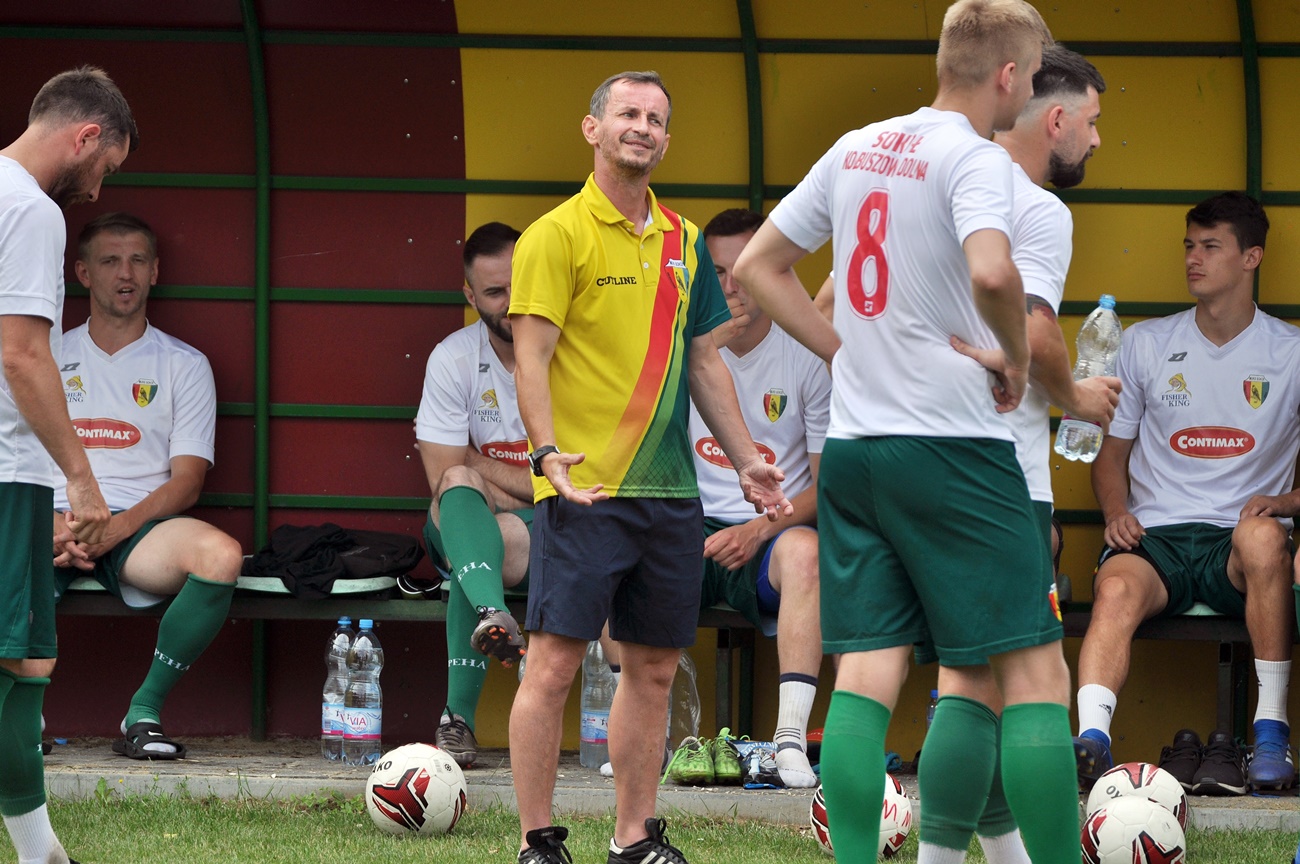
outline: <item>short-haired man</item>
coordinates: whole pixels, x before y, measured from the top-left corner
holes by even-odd
[[[1010,252],[1014,172],[1006,150],[986,139],[996,130],[1012,128],[1029,97],[1049,31],[1033,7],[1019,0],[959,0],[945,13],[937,61],[939,89],[933,106],[846,133],[775,210],[737,261],[737,277],[777,323],[833,366],[832,415],[818,484],[823,649],[842,653],[822,747],[822,779],[838,852],[857,862],[874,858],[878,842],[877,826],[860,816],[879,807],[884,779],[884,735],[916,641],[932,639],[940,661],[952,666],[982,665],[992,659],[1005,702],[1000,754],[1006,797],[1035,862],[1077,862],[1077,800],[1067,706],[1069,677],[1061,649],[1062,628],[1043,589],[1050,568],[1005,416],[1022,398],[1030,362],[1023,288]],[[792,266],[830,237],[834,242],[835,327],[817,313]],[[984,366],[951,349],[953,335],[989,351]],[[990,777],[994,754],[982,747],[981,772]]]
[[[86,66],[56,75],[41,88],[33,102],[26,130],[0,153],[0,429],[0,520],[4,550],[0,560],[0,608],[5,610],[0,632],[0,811],[20,862],[63,864],[69,860],[51,827],[46,808],[40,736],[43,695],[56,658],[53,567],[48,552],[50,516],[58,471],[67,477],[71,509],[58,541],[100,542],[110,515],[61,395],[58,361],[64,295],[63,258],[67,234],[61,208],[97,198],[103,177],[116,171],[138,143],[138,132],[125,98],[102,70]]]
[[[1142,620],[1184,613],[1199,600],[1223,614],[1245,617],[1259,682],[1254,754],[1246,777],[1241,752],[1227,731],[1214,732],[1203,749],[1194,730],[1181,730],[1161,763],[1189,790],[1201,794],[1244,794],[1248,788],[1285,789],[1295,782],[1286,709],[1290,671],[1293,565],[1288,533],[1300,505],[1300,493],[1292,490],[1300,437],[1300,330],[1257,309],[1253,297],[1253,281],[1263,256],[1268,224],[1263,208],[1245,193],[1227,192],[1204,200],[1186,214],[1185,278],[1196,307],[1183,313],[1135,324],[1124,335],[1117,369],[1125,387],[1117,413],[1092,469],[1093,487],[1105,521],[1105,543],[1095,580],[1092,617],[1080,651],[1078,704],[1080,735],[1076,740],[1080,780],[1088,785],[1110,766],[1110,725],[1129,666],[1132,638]]]
[[[527,465],[527,436],[517,407],[512,323],[507,315],[511,291],[511,264],[518,230],[499,222],[489,222],[472,231],[463,248],[465,298],[481,319],[442,340],[429,357],[416,425],[418,444],[433,497],[424,533],[430,556],[450,575],[447,617],[448,685],[446,704],[434,740],[464,768],[474,764],[478,748],[474,730],[477,704],[488,667],[483,655],[496,657],[509,667],[524,655],[524,642],[517,623],[505,608],[504,589],[517,587],[526,577],[532,516],[532,477]]]
[[[734,471],[693,404],[689,426],[705,521],[705,568],[701,607],[727,602],[767,635],[776,637],[779,662],[779,705],[775,740],[777,769],[786,788],[808,788],[818,783],[807,756],[806,732],[822,660],[816,522],[816,478],[829,417],[831,380],[825,364],[774,324],[733,277],[734,262],[765,218],[752,210],[730,209],[717,214],[704,228],[704,237],[725,296],[732,309],[735,328],[719,352],[733,380],[744,421],[764,457],[782,466],[786,476],[783,486],[794,508],[794,517],[776,523],[757,515],[736,488]]]
[[[146,303],[159,272],[155,233],[146,222],[126,213],[106,213],[88,223],[80,233],[74,270],[91,296],[90,320],[64,334],[60,373],[69,411],[113,515],[99,543],[67,544],[56,560],[60,593],[83,569],[130,607],[150,607],[173,598],[159,622],[156,648],[145,679],[131,699],[121,725],[123,737],[112,745],[115,752],[133,759],[167,760],[185,758],[186,746],[167,737],[160,722],[166,696],[224,626],[242,562],[242,549],[236,540],[207,522],[180,515],[196,503],[214,456],[216,397],[211,367],[202,352],[148,324]],[[59,487],[54,500],[56,533],[69,506],[67,487]]]
[[[791,513],[780,487],[781,469],[764,462],[744,426],[731,382],[710,333],[730,318],[699,229],[656,201],[648,179],[667,149],[671,103],[662,79],[654,72],[625,72],[610,77],[597,88],[580,128],[594,155],[594,170],[582,191],[529,226],[516,246],[510,314],[514,327],[519,405],[530,440],[536,507],[527,628],[531,633],[529,666],[513,705],[510,726],[511,759],[521,821],[521,864],[561,864],[569,859],[564,828],[550,824],[564,702],[589,643],[609,621],[609,635],[620,643],[621,679],[610,713],[609,744],[616,791],[616,823],[608,860],[613,864],[659,860],[680,863],[686,860],[664,835],[664,821],[654,817],[662,744],[659,732],[667,723],[668,697],[681,649],[693,644],[698,616],[703,545],[702,517],[687,433],[689,393],[719,440],[756,512]]]

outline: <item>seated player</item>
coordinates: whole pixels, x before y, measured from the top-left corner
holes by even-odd
[[[1185,757],[1169,764],[1185,787],[1202,794],[1245,794],[1247,787],[1284,790],[1295,782],[1286,711],[1290,670],[1293,566],[1289,534],[1300,500],[1293,483],[1300,438],[1300,330],[1257,309],[1252,286],[1264,252],[1268,220],[1261,205],[1243,193],[1229,192],[1204,200],[1186,214],[1185,278],[1196,308],[1175,315],[1137,323],[1125,332],[1117,369],[1124,386],[1117,413],[1092,469],[1093,487],[1104,518],[1106,543],[1095,579],[1093,612],[1080,654],[1078,703],[1080,734],[1075,740],[1080,780],[1088,785],[1111,765],[1110,725],[1129,666],[1132,638],[1142,620],[1184,613],[1199,600],[1221,613],[1245,618],[1259,682],[1254,754],[1245,777],[1240,752],[1228,734],[1216,735],[1201,754],[1196,742],[1181,741]]]
[[[829,417],[831,380],[825,364],[773,323],[732,276],[733,264],[764,218],[750,210],[730,209],[717,214],[703,231],[722,288],[734,315],[727,344],[718,351],[731,374],[745,423],[764,457],[786,471],[785,489],[794,507],[794,517],[776,522],[756,515],[737,489],[734,470],[693,404],[689,427],[705,520],[705,570],[701,600],[703,608],[726,601],[768,636],[776,636],[780,675],[776,762],[785,787],[813,787],[818,782],[807,757],[806,731],[822,659],[816,522],[816,476]]]
[[[429,556],[450,574],[447,617],[448,689],[446,705],[434,738],[464,768],[474,764],[478,747],[474,731],[476,708],[488,665],[480,655],[494,656],[508,667],[525,655],[524,640],[517,623],[505,608],[504,589],[525,585],[533,510],[532,475],[527,463],[527,438],[517,405],[513,337],[507,311],[510,302],[512,253],[520,231],[495,221],[476,228],[464,244],[465,297],[481,319],[444,339],[429,356],[415,434],[433,497],[424,533]]]
[[[224,624],[242,561],[241,544],[216,527],[181,514],[196,503],[214,456],[216,400],[212,370],[202,352],[150,326],[146,318],[147,295],[159,276],[155,234],[144,221],[124,213],[106,213],[87,224],[80,234],[74,271],[91,296],[91,315],[86,324],[64,333],[60,364],[67,406],[113,515],[103,541],[93,545],[64,542],[55,559],[60,593],[83,570],[132,607],[148,607],[175,596],[159,622],[157,646],[145,680],[130,701],[114,751],[133,759],[183,759],[186,746],[165,736],[160,722],[164,699],[178,681],[203,652]],[[54,536],[63,532],[68,502],[66,485],[55,490]]]

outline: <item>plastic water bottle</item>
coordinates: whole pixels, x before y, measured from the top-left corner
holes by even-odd
[[[930,700],[927,707],[926,714],[926,726],[927,732],[933,723],[939,695],[937,690],[930,690]]]
[[[689,653],[683,649],[673,683],[669,717],[669,745],[674,747],[687,737],[698,736],[701,713],[701,706],[697,688],[697,673],[695,665]]]
[[[382,694],[379,679],[384,663],[383,650],[373,630],[373,620],[361,619],[359,632],[353,641],[348,654],[348,683],[345,696],[343,751],[344,761],[350,765],[369,765],[377,761],[382,752]]]
[[[1100,297],[1099,306],[1086,318],[1077,338],[1077,358],[1073,373],[1075,380],[1100,375],[1115,376],[1121,341],[1122,326],[1115,311],[1115,298],[1107,293]],[[1100,451],[1103,435],[1100,425],[1066,415],[1061,419],[1054,445],[1055,452],[1072,461],[1092,462]]]
[[[327,675],[322,693],[321,720],[321,754],[323,758],[336,762],[343,758],[343,715],[345,694],[348,682],[347,658],[354,636],[349,616],[338,618],[338,624],[328,642],[325,657]]]
[[[597,770],[608,761],[608,738],[609,716],[615,690],[615,682],[613,674],[605,660],[599,642],[592,641],[583,660],[583,684],[581,693],[580,764],[585,768]]]

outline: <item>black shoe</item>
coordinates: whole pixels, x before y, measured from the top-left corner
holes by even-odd
[[[690,864],[681,851],[669,843],[663,832],[666,826],[665,820],[657,818],[649,818],[644,822],[649,837],[620,850],[611,838],[608,864],[641,864],[652,861],[656,864]]]
[[[568,833],[567,828],[556,826],[550,826],[540,829],[532,829],[524,835],[529,847],[520,851],[518,857],[519,864],[572,864],[572,857],[564,843]]]
[[[1172,746],[1162,748],[1158,767],[1167,771],[1189,792],[1193,789],[1196,777],[1202,761],[1202,743],[1195,730],[1183,729],[1176,733]]]
[[[1217,730],[1210,737],[1202,752],[1201,764],[1194,777],[1193,794],[1222,796],[1233,795],[1244,795],[1246,791],[1245,762],[1244,753],[1229,733]]]

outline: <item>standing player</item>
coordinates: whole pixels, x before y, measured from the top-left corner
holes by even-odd
[[[145,222],[125,213],[106,213],[87,224],[80,233],[75,270],[91,297],[90,321],[64,334],[61,371],[68,406],[113,515],[101,541],[95,544],[71,544],[55,560],[61,590],[82,570],[88,570],[107,589],[131,607],[150,607],[175,595],[158,624],[158,640],[147,675],[129,703],[114,751],[131,759],[183,759],[187,748],[165,736],[161,722],[163,701],[224,625],[243,558],[239,542],[210,524],[179,515],[196,503],[214,456],[216,396],[211,366],[200,351],[148,325],[146,301],[159,273],[155,234]],[[56,532],[69,506],[70,485],[55,490]]]
[[[946,12],[938,52],[938,93],[933,106],[846,134],[773,213],[741,256],[736,275],[780,325],[834,366],[831,422],[819,481],[823,649],[844,652],[827,720],[822,760],[829,819],[836,825],[836,856],[852,862],[874,861],[879,833],[857,815],[879,807],[884,776],[884,735],[915,642],[931,639],[941,661],[953,667],[993,662],[1005,704],[1000,751],[1005,792],[1033,861],[1078,862],[1077,798],[1067,712],[1069,677],[1060,646],[1062,630],[1043,588],[1050,576],[1011,430],[1003,414],[1022,399],[1029,363],[1022,282],[1010,255],[1013,178],[1008,152],[987,139],[995,130],[1011,128],[1032,93],[1032,77],[1051,36],[1038,13],[1023,0],[959,0]],[[834,240],[835,329],[817,313],[791,267],[830,236]],[[989,369],[951,349],[950,335],[991,351],[985,361],[994,373],[991,401]]]
[[[518,586],[526,577],[532,516],[532,478],[527,466],[527,438],[517,405],[514,376],[515,356],[511,322],[507,315],[511,291],[511,264],[518,231],[498,221],[479,226],[463,244],[465,297],[481,319],[448,337],[430,353],[416,426],[418,444],[433,497],[424,534],[430,556],[450,573],[447,618],[448,686],[446,705],[434,738],[464,768],[476,760],[475,714],[488,664],[480,655],[495,656],[509,667],[524,654],[524,640],[515,619],[506,611],[504,589]]]
[[[816,523],[816,479],[829,416],[830,378],[824,363],[776,326],[733,277],[731,268],[764,219],[760,213],[733,208],[719,213],[704,228],[705,241],[734,317],[732,335],[719,352],[732,377],[746,424],[764,456],[786,471],[784,486],[794,508],[794,517],[776,523],[754,514],[737,489],[734,471],[693,404],[689,427],[705,520],[705,571],[701,607],[728,602],[768,636],[776,636],[780,677],[777,727],[774,736],[777,769],[785,787],[808,788],[818,783],[807,758],[806,730],[822,661]]]
[[[773,517],[791,510],[780,490],[781,470],[763,462],[742,421],[730,379],[710,332],[730,318],[703,240],[695,226],[660,204],[649,188],[649,176],[667,150],[671,103],[660,76],[650,71],[614,74],[595,90],[581,130],[594,155],[594,170],[581,192],[535,222],[520,239],[514,259],[511,316],[515,335],[519,405],[532,446],[537,534],[530,557],[530,661],[510,714],[511,758],[523,837],[519,860],[525,864],[564,864],[566,829],[550,824],[564,703],[589,641],[598,637],[605,622],[620,645],[622,674],[610,715],[609,743],[616,790],[616,823],[609,862],[686,861],[664,836],[664,820],[654,818],[662,736],[667,721],[668,697],[682,648],[693,644],[698,616],[703,545],[702,518],[687,432],[689,393],[735,467],[748,500]]]
[[[49,531],[57,469],[67,477],[71,507],[62,539],[98,544],[108,526],[109,512],[67,411],[61,391],[58,362],[64,293],[63,260],[67,231],[60,208],[97,198],[103,177],[116,171],[138,142],[138,133],[126,99],[102,70],[86,66],[55,76],[41,88],[33,102],[26,131],[0,153],[0,392],[0,516],[4,554],[0,561],[0,609],[4,610],[0,636],[0,811],[21,864],[64,864],[69,860],[51,827],[47,813],[40,737],[43,694],[55,664],[54,584]]]

